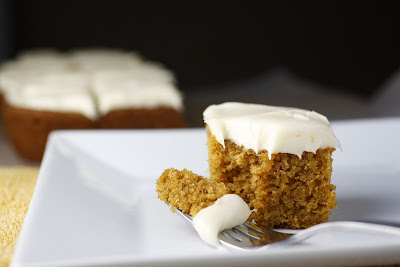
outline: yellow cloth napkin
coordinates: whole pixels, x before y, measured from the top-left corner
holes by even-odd
[[[33,167],[0,167],[0,265],[1,267],[9,265],[21,227],[27,211],[35,186],[38,174],[39,168]]]

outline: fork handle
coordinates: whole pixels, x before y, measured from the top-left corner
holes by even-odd
[[[381,234],[390,235],[394,235],[400,237],[400,228],[390,226],[382,225],[371,223],[360,222],[348,221],[337,221],[333,222],[329,222],[316,225],[304,230],[302,230],[289,238],[284,240],[271,245],[273,246],[278,245],[283,245],[294,244],[299,243],[311,237],[324,232],[335,230],[352,230],[364,232]]]

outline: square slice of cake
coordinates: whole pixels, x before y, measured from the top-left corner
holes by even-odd
[[[133,70],[122,72],[103,72],[95,76],[92,87],[93,94],[96,100],[99,113],[99,127],[108,129],[119,128],[180,128],[184,127],[183,108],[183,99],[180,92],[173,83],[166,71],[163,77],[161,69],[154,69],[154,75]],[[151,76],[156,78],[152,80]]]
[[[207,128],[208,140],[210,179],[224,183],[231,193],[238,194],[248,203],[250,208],[255,210],[250,217],[260,226],[298,229],[305,228],[327,221],[332,209],[336,207],[335,198],[335,186],[331,184],[332,160],[331,156],[336,147],[340,147],[340,143],[335,136],[326,117],[313,111],[292,108],[240,103],[225,103],[218,105],[213,105],[204,110],[204,119]]]
[[[87,89],[87,77],[84,75],[68,73],[58,73],[60,74],[43,75],[39,75],[32,81],[7,92],[4,96],[2,112],[5,134],[10,140],[17,152],[22,156],[27,159],[38,161],[42,158],[48,136],[52,130],[69,129],[90,129],[95,128],[97,116],[96,108],[89,91]]]

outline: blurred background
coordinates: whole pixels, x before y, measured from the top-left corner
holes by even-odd
[[[202,126],[202,110],[209,104],[227,101],[239,101],[294,106],[317,110],[333,120],[377,116],[398,115],[396,93],[393,87],[394,77],[400,62],[400,18],[398,14],[400,2],[396,1],[198,1],[162,1],[50,0],[22,1],[2,0],[0,6],[0,60],[10,59],[23,49],[47,47],[62,49],[97,46],[135,50],[152,60],[159,61],[176,72],[180,90],[185,94],[187,120],[190,126]],[[394,101],[394,108],[388,108],[387,101]]]

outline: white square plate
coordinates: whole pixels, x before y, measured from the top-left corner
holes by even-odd
[[[155,181],[166,168],[189,169],[199,174],[207,175],[207,156],[205,129],[187,129],[183,130],[89,131],[56,131],[50,137],[34,194],[24,223],[11,266],[146,266],[169,265],[177,266],[214,265],[236,266],[251,265],[331,265],[389,263],[400,262],[400,238],[374,235],[357,232],[335,232],[322,234],[298,245],[248,253],[234,253],[221,249],[214,249],[202,242],[192,227],[170,211],[168,207],[158,199],[155,189]],[[343,153],[339,150],[334,153],[333,183],[337,185],[337,201],[339,208],[332,213],[331,220],[362,220],[400,223],[400,159],[398,155],[400,148],[400,118],[335,122],[333,128],[343,147]]]

